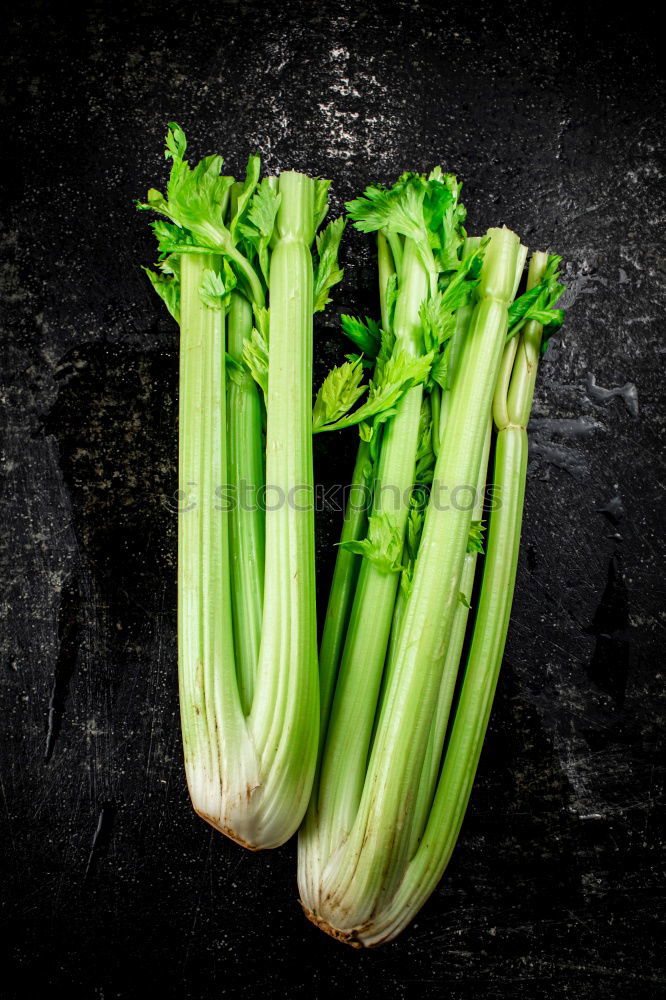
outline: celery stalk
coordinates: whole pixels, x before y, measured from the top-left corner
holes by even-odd
[[[319,654],[321,698],[321,733],[326,731],[333,693],[348,624],[359,571],[360,556],[340,546],[337,553]],[[370,474],[372,470],[368,443],[360,441],[351,481],[351,486],[340,539],[342,544],[361,538],[367,527],[366,495],[370,488]]]
[[[313,268],[309,246],[314,234],[314,182],[302,174],[287,172],[280,175],[279,188],[281,199],[277,220],[277,242],[272,252],[270,274],[270,342],[266,444],[266,546],[262,636],[254,696],[249,724],[265,781],[261,788],[261,822],[267,841],[277,844],[298,827],[307,806],[314,771],[319,724],[314,563],[314,497],[310,422],[311,404]]]
[[[166,197],[152,189],[143,205],[165,217],[152,224],[162,258],[149,279],[181,326],[179,461],[182,507],[179,519],[179,685],[186,772],[194,809],[223,834],[252,849],[278,846],[296,830],[307,807],[316,762],[319,714],[314,577],[314,517],[311,434],[312,313],[325,307],[329,290],[341,277],[336,254],[345,223],[334,220],[313,240],[327,210],[328,183],[292,171],[261,182],[259,158],[250,156],[244,183],[220,175],[222,158],[211,155],[192,168],[185,158],[186,140],[180,127],[170,125],[166,154],[173,162]],[[262,437],[266,399],[266,442]]]
[[[358,580],[361,556],[345,547],[347,543],[359,541],[367,531],[368,518],[367,499],[370,493],[373,468],[369,442],[360,440],[351,482],[351,487],[332,579],[319,654],[321,707],[320,714],[320,765],[327,732],[333,698]],[[299,836],[299,877],[303,877],[306,887],[304,895],[310,898],[317,894],[322,862],[326,849],[323,844],[323,829],[319,825],[320,766],[314,781],[312,796],[305,821]],[[388,328],[387,283],[395,273],[393,257],[385,236],[381,231],[378,235],[378,259],[379,293],[383,328]]]
[[[226,433],[224,312],[204,305],[199,292],[206,270],[218,263],[214,257],[188,253],[181,261],[179,444],[179,483],[181,502],[178,525],[178,622],[180,703],[186,774],[193,806],[202,817],[215,825],[227,826],[218,804],[223,776],[233,767],[238,781],[255,782],[255,770],[250,755],[237,753],[237,744],[244,741],[244,723],[235,676],[230,585],[228,573],[228,512],[221,509],[214,490],[226,480]]]
[[[366,534],[368,520],[367,499],[370,493],[373,468],[369,443],[361,440],[358,447],[357,456],[352,476],[349,500],[347,507],[330,590],[320,649],[320,679],[322,708],[321,719],[322,746],[328,723],[335,682],[338,672],[357,582],[360,562],[360,556],[346,548],[347,542],[360,540]],[[380,231],[377,235],[379,292],[382,326],[388,330],[387,286],[389,281],[396,273],[392,254],[385,235]]]
[[[409,852],[411,857],[418,844],[428,815],[440,769],[443,748],[455,686],[459,674],[460,658],[468,622],[478,554],[478,549],[467,549],[459,586],[459,601],[455,611],[450,639],[446,649],[444,666],[441,676],[439,697],[432,725],[417,802],[414,812],[412,841]],[[450,386],[443,395],[444,401],[440,415],[439,437],[443,436],[456,374],[458,370],[461,350],[466,335],[472,310],[469,305],[459,310],[457,315],[456,332],[452,341],[451,373]],[[472,517],[472,521],[480,523],[483,516],[484,493],[486,486],[491,444],[492,420],[489,416]],[[523,272],[528,250],[522,243],[518,252],[511,300],[515,299]],[[479,246],[478,238],[468,237],[463,252],[464,256]],[[504,349],[500,372],[511,342]]]
[[[469,616],[478,555],[478,550],[468,550],[465,555],[459,583],[459,599],[454,612],[449,641],[446,649],[443,665],[440,669],[441,677],[437,702],[430,730],[429,739],[412,820],[412,834],[407,855],[412,858],[420,840],[430,811],[441,764],[442,753],[456,682],[458,677],[460,661]],[[475,501],[472,517],[473,521],[481,522],[482,517],[491,441],[491,422],[489,417],[475,495]]]
[[[228,460],[229,503],[231,508],[229,523],[231,583],[235,661],[241,700],[245,714],[249,713],[254,693],[254,680],[261,638],[264,573],[264,515],[260,505],[260,490],[264,482],[263,407],[257,384],[249,373],[242,366],[243,349],[252,332],[252,307],[244,296],[235,292],[231,296],[228,319],[228,354],[238,365],[227,382],[229,455]]]
[[[395,659],[383,701],[367,767],[358,761],[358,745],[348,755],[341,739],[334,754],[326,744],[319,803],[335,786],[345,788],[345,775],[353,774],[353,794],[336,803],[337,831],[333,821],[327,865],[314,898],[302,900],[316,921],[330,932],[347,940],[362,939],[362,927],[392,899],[407,865],[414,832],[409,819],[416,804],[430,730],[438,702],[442,656],[451,635],[472,512],[433,502],[432,493],[410,592],[397,641]],[[487,248],[470,333],[466,340],[432,486],[443,495],[445,488],[477,483],[482,465],[486,426],[507,326],[507,306],[513,290],[519,242],[509,230],[492,230]],[[373,608],[371,632],[381,606],[368,601],[366,608]],[[403,260],[405,270],[410,241],[406,238]],[[344,822],[340,822],[341,806],[346,808]],[[422,300],[426,297],[427,283],[420,291]],[[344,699],[352,711],[352,698]],[[350,689],[359,681],[351,677]],[[397,424],[394,417],[387,433]],[[414,441],[404,443],[414,450]]]
[[[265,546],[264,513],[259,502],[261,489],[265,481],[263,427],[265,415],[259,387],[243,363],[244,350],[252,335],[253,325],[252,303],[242,294],[235,290],[230,297],[227,325],[227,355],[234,364],[227,381],[228,467],[229,498],[223,498],[230,505],[229,534],[232,609],[236,672],[243,711],[247,716],[253,700],[255,674],[261,636]],[[230,222],[235,218],[243,194],[243,185],[237,182],[231,190]]]
[[[399,577],[364,558],[361,566],[340,666],[327,735],[326,754],[323,759],[318,806],[319,814],[319,835],[330,849],[351,829],[363,787],[366,763]],[[373,514],[390,516],[397,536],[403,535],[408,509],[404,499],[413,482],[422,393],[422,386],[416,386],[407,392],[386,429],[382,443]],[[411,240],[405,240],[400,287],[395,317],[396,338],[406,350],[418,353],[419,307],[427,293],[428,277]],[[368,628],[370,608],[372,612],[372,627]]]
[[[509,342],[505,349],[505,357],[515,357],[510,379],[498,381],[494,402],[494,414],[503,414],[498,424],[493,479],[496,495],[501,501],[492,511],[479,605],[461,693],[441,774],[425,831],[392,899],[358,935],[365,946],[375,945],[395,937],[411,920],[437,885],[451,856],[461,827],[479,760],[501,664],[508,626],[517,566],[527,463],[527,424],[534,390],[542,333],[541,324],[533,321],[526,325],[515,350]],[[528,277],[528,290],[538,284],[548,263],[548,254],[534,253],[531,259]]]

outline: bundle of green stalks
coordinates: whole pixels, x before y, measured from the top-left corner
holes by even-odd
[[[207,156],[192,169],[185,158],[186,142],[182,129],[171,123],[166,140],[166,157],[173,161],[166,196],[153,189],[141,206],[163,216],[152,224],[159,250],[158,271],[147,274],[180,327],[178,588],[178,643],[180,706],[186,772],[192,802],[197,813],[229,837],[252,849],[276,847],[297,831],[309,799],[316,762],[319,728],[319,693],[316,640],[311,400],[313,312],[326,307],[329,288],[341,279],[336,256],[345,221],[337,219],[315,236],[328,211],[328,182],[291,171],[260,179],[260,158],[251,155],[243,183],[222,174],[222,156]]]
[[[395,939],[436,888],[452,855],[467,807],[487,727],[507,634],[517,566],[527,466],[527,434],[539,359],[552,332],[561,325],[559,258],[544,252],[531,253],[523,293],[519,295],[529,251],[507,227],[469,237],[457,178],[436,168],[427,175],[404,173],[392,188],[372,186],[347,206],[350,219],[362,233],[376,234],[380,319],[341,318],[354,352],[327,376],[312,405],[312,319],[342,276],[336,257],[345,222],[338,218],[316,235],[328,211],[328,182],[290,171],[260,180],[260,159],[250,156],[244,181],[221,175],[222,157],[210,156],[190,168],[183,131],[171,124],[165,154],[173,163],[165,197],[153,189],[140,207],[157,212],[158,270],[147,274],[180,327],[178,618],[180,707],[187,778],[194,809],[217,829],[250,849],[277,847],[299,828],[298,879],[302,906],[310,919],[330,935],[359,948]],[[312,435],[356,427],[359,443],[318,656],[316,645]]]
[[[480,755],[505,644],[516,571],[527,463],[527,426],[541,346],[563,318],[554,305],[563,290],[557,275],[559,259],[540,252],[531,255],[525,294],[516,299],[528,251],[510,229],[492,229],[481,239],[467,237],[457,178],[435,169],[427,176],[404,174],[390,190],[373,186],[347,208],[358,229],[377,236],[381,324],[343,316],[343,329],[360,351],[328,376],[315,403],[315,431],[359,425],[361,440],[330,595],[320,652],[322,742],[315,786],[299,842],[298,874],[302,905],[310,919],[332,936],[356,946],[372,946],[394,938],[413,918],[440,880],[457,840]],[[475,611],[470,608],[480,556],[486,550]],[[373,363],[367,398],[353,409],[362,394],[363,368]],[[484,499],[488,494],[494,502],[488,519]]]

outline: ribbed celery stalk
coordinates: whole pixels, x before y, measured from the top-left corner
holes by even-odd
[[[210,823],[227,827],[228,821],[220,816],[220,790],[234,784],[244,787],[256,783],[256,770],[247,736],[235,677],[228,544],[229,516],[215,492],[226,479],[225,324],[223,309],[206,306],[199,295],[206,271],[219,267],[219,259],[201,254],[187,254],[181,260],[179,439],[179,480],[181,503],[178,522],[178,625],[180,706],[187,780],[195,810]]]
[[[460,661],[468,621],[478,555],[478,550],[468,550],[465,555],[458,588],[459,600],[454,612],[448,644],[445,651],[443,666],[436,665],[441,677],[437,702],[432,722],[417,796],[411,821],[412,831],[408,853],[410,859],[418,845],[427,821],[441,765],[442,753],[455,688],[459,673]],[[472,520],[480,522],[482,518],[491,441],[491,422],[489,417],[475,494]]]
[[[368,499],[371,494],[373,468],[369,443],[360,440],[351,482],[350,495],[345,515],[328,602],[320,649],[320,675],[322,710],[321,724],[323,741],[327,728],[333,694],[353,602],[361,559],[359,555],[345,547],[349,541],[359,541],[367,533],[368,515]],[[390,278],[396,274],[392,254],[385,235],[381,231],[377,235],[379,292],[382,326],[385,330],[389,328],[389,321],[387,301],[387,286]]]
[[[319,655],[322,711],[321,716],[322,740],[326,731],[335,681],[337,676],[356,586],[361,557],[345,547],[348,542],[360,540],[367,533],[368,511],[367,499],[371,490],[372,466],[369,443],[360,440],[351,482],[348,501],[330,590]],[[379,290],[382,324],[384,330],[389,328],[386,291],[388,281],[395,272],[392,255],[384,234],[379,232],[377,237]]]
[[[331,762],[328,783],[322,770],[322,786],[325,792],[334,784],[344,786],[344,773],[349,769],[354,773],[354,812],[347,837],[334,839],[317,900],[302,900],[318,922],[337,937],[362,940],[365,926],[388,904],[399,885],[409,858],[412,830],[409,820],[416,802],[429,734],[439,695],[440,676],[431,666],[440,662],[450,638],[469,533],[472,512],[458,504],[442,502],[447,494],[455,500],[457,490],[474,488],[479,480],[487,421],[507,326],[507,309],[513,290],[519,244],[516,235],[505,229],[490,230],[470,332],[465,342],[458,378],[435,471],[432,490],[410,592],[396,649],[395,663],[383,703],[368,765],[359,769],[357,758],[346,757],[344,745]],[[404,270],[409,246],[405,240]]]
[[[337,553],[320,648],[321,726],[322,732],[326,729],[335,682],[342,652],[360,565],[361,557],[344,547],[345,543],[362,538],[367,530],[367,496],[370,489],[370,479],[372,470],[369,443],[361,441],[358,448],[340,540],[341,546]]]
[[[194,809],[224,834],[254,850],[280,845],[298,828],[308,802],[316,760],[319,711],[315,613],[311,390],[313,311],[325,308],[330,287],[341,279],[336,253],[344,225],[340,219],[329,224],[317,238],[315,281],[312,242],[326,213],[328,183],[292,171],[261,182],[259,158],[250,156],[243,185],[220,175],[222,157],[211,155],[192,168],[184,157],[187,142],[181,129],[172,123],[167,136],[167,157],[173,161],[166,197],[152,188],[143,207],[167,217],[152,223],[161,255],[158,272],[150,272],[151,282],[181,326],[179,465],[182,507],[179,519],[179,667],[181,714],[187,776]],[[265,396],[266,400],[266,442],[263,435]]]
[[[329,854],[351,829],[362,793],[368,752],[390,631],[399,573],[384,570],[368,559],[362,559],[330,718],[322,767],[319,797],[319,837]],[[399,538],[404,534],[408,508],[405,498],[409,496],[413,482],[423,387],[419,385],[408,390],[384,432],[376,478],[373,514],[388,513]],[[396,340],[406,352],[416,354],[421,350],[419,310],[428,290],[428,275],[411,240],[405,239],[399,291],[394,322]]]
[[[238,366],[227,381],[229,497],[224,499],[230,504],[230,559],[235,659],[241,700],[245,714],[250,711],[254,690],[254,679],[261,637],[264,572],[264,515],[260,505],[261,490],[264,483],[263,408],[258,385],[242,365],[243,347],[252,332],[252,307],[243,295],[233,292],[231,298],[228,317],[227,353]]]
[[[314,544],[314,498],[311,431],[313,268],[310,246],[315,233],[314,182],[302,173],[286,172],[279,177],[280,204],[277,217],[277,240],[271,256],[269,295],[270,305],[269,363],[266,445],[266,546],[262,636],[249,724],[263,779],[261,786],[251,793],[261,799],[254,821],[267,845],[277,845],[299,826],[308,802],[314,772],[319,730],[319,696],[316,639]]]
[[[435,387],[431,397],[431,405],[433,405],[433,414],[432,429],[434,454],[438,455],[441,439],[447,418],[454,375],[459,365],[460,355],[469,327],[473,311],[473,303],[462,306],[457,312],[455,328],[451,341],[449,355],[449,385],[445,390]],[[482,237],[471,237],[467,236],[463,245],[462,258],[466,258],[471,254],[478,251],[482,241]],[[524,265],[524,256],[517,269],[520,274]]]
[[[227,325],[227,353],[235,365],[227,381],[228,470],[229,495],[222,500],[230,505],[229,535],[231,586],[235,659],[240,696],[244,713],[248,714],[252,703],[261,634],[264,573],[264,515],[259,501],[264,481],[264,452],[263,429],[265,413],[259,387],[243,363],[244,348],[251,338],[253,327],[252,304],[244,295],[235,290],[230,297]],[[239,197],[243,195],[243,185],[237,182],[231,190],[230,221],[237,215]]]
[[[449,642],[445,654],[444,666],[441,672],[440,692],[432,725],[413,819],[412,836],[409,853],[411,857],[420,840],[431,805],[441,764],[443,748],[455,686],[458,679],[461,655],[468,623],[478,555],[477,549],[467,549],[459,586],[459,602],[455,610]],[[443,393],[438,436],[443,436],[465,337],[467,333],[473,307],[467,306],[459,310],[451,351],[449,388]],[[489,414],[479,475],[474,497],[473,522],[481,523],[483,515],[484,497],[488,476],[488,466],[491,444],[492,420]],[[515,299],[523,273],[528,250],[522,243],[518,251],[511,301]],[[470,237],[466,239],[463,257],[477,248],[480,242],[479,238]],[[504,348],[503,363],[510,345]]]
[[[364,945],[371,946],[393,938],[410,922],[438,883],[452,854],[466,810],[481,752],[503,655],[514,589],[521,528],[527,461],[527,425],[531,408],[540,351],[542,328],[539,323],[529,322],[514,347],[512,341],[506,346],[504,358],[515,357],[510,378],[498,382],[493,404],[494,417],[498,431],[493,476],[496,503],[491,513],[482,584],[472,641],[459,700],[439,782],[426,828],[393,899],[358,936]],[[527,288],[535,287],[545,270],[549,255],[536,252],[531,258]]]
[[[371,495],[373,467],[369,443],[361,439],[359,443],[330,590],[319,655],[321,709],[320,714],[320,759],[324,748],[334,691],[358,580],[361,558],[358,554],[345,548],[346,543],[359,540],[367,534],[368,516],[368,499]],[[299,877],[303,877],[308,886],[303,891],[304,896],[312,897],[318,890],[322,860],[326,856],[319,826],[319,796],[320,774],[316,775],[307,816],[299,837]],[[387,330],[389,325],[386,292],[388,280],[395,272],[392,255],[385,236],[380,232],[378,236],[378,271],[382,326]]]

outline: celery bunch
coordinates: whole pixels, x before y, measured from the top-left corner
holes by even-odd
[[[373,186],[346,207],[357,229],[377,236],[380,321],[343,315],[341,325],[355,349],[324,381],[311,408],[312,316],[328,304],[330,288],[343,277],[336,258],[345,223],[338,218],[316,235],[328,211],[328,182],[292,172],[261,179],[259,158],[251,155],[243,182],[222,174],[223,158],[213,155],[190,167],[183,131],[171,123],[165,153],[172,162],[166,195],[152,189],[140,208],[154,210],[160,263],[148,277],[180,327],[178,611],[180,705],[187,778],[194,809],[216,828],[253,850],[282,844],[300,825],[298,877],[303,909],[325,932],[356,946],[372,946],[397,936],[433,891],[452,854],[472,788],[502,659],[516,574],[527,463],[526,435],[539,359],[550,333],[561,324],[559,258],[536,251],[530,258],[525,293],[518,295],[528,251],[507,227],[470,238],[457,178],[436,168],[427,175],[404,173],[392,188]],[[314,567],[312,435],[356,427],[360,438],[317,663]]]
[[[310,918],[330,934],[355,945],[373,945],[395,937],[413,917],[438,882],[455,845],[478,762],[504,646],[515,576],[526,468],[526,433],[544,324],[553,330],[563,319],[554,305],[562,290],[557,277],[559,259],[533,254],[526,293],[515,299],[528,251],[509,229],[491,229],[483,239],[467,238],[458,181],[437,168],[427,175],[404,174],[392,189],[372,187],[347,207],[358,229],[377,233],[381,323],[344,317],[343,329],[360,350],[326,378],[315,403],[314,428],[318,432],[358,425],[361,439],[352,485],[372,503],[350,502],[337,559],[320,652],[322,745],[312,798],[299,843],[299,883],[302,903]],[[467,663],[461,662],[479,553],[486,549],[482,580]],[[492,484],[495,507],[484,525],[484,489]],[[494,469],[488,471],[493,416],[496,429]],[[369,385],[363,385],[363,370],[372,364]]]
[[[186,773],[193,806],[204,819],[236,841],[254,849],[278,846],[298,828],[309,798],[317,754],[319,703],[316,638],[311,407],[312,315],[327,305],[329,289],[341,278],[336,256],[345,221],[334,220],[317,236],[328,209],[328,182],[291,171],[260,179],[260,158],[251,155],[243,183],[222,174],[223,158],[209,155],[192,168],[185,158],[186,138],[179,125],[169,124],[165,156],[173,162],[165,196],[151,189],[142,207],[162,216],[152,224],[159,248],[158,271],[148,271],[151,282],[180,326],[178,597],[179,688]]]

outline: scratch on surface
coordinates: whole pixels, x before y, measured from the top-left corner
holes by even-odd
[[[47,730],[44,756],[48,762],[51,758],[60,729],[64,709],[69,691],[69,687],[77,662],[80,645],[82,629],[79,613],[80,589],[77,574],[71,574],[65,582],[62,589],[58,627],[59,649],[53,673],[53,680],[48,710]]]
[[[105,801],[102,805],[100,810],[96,829],[94,833],[90,851],[84,875],[84,883],[88,881],[94,862],[108,842],[111,832],[116,809],[114,803]]]
[[[7,819],[7,823],[13,851],[16,853],[16,846],[12,823],[12,819],[7,800],[6,792],[2,778],[2,774],[0,772],[0,789],[2,792],[3,802]]]

